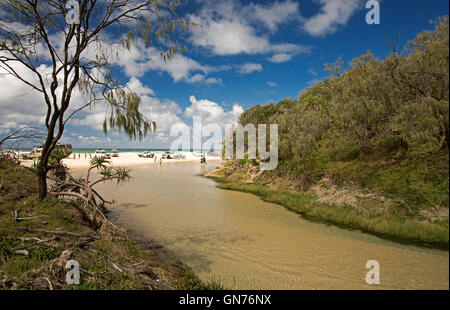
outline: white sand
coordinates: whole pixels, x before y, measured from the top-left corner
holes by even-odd
[[[133,153],[119,153],[119,157],[113,157],[109,160],[112,164],[113,167],[121,167],[141,165],[151,165],[158,164],[161,157],[162,152],[154,152],[157,159],[153,158],[141,158],[137,155],[140,153]],[[64,164],[68,166],[70,170],[75,170],[88,168],[89,166],[90,157],[89,154],[82,153],[80,154],[80,158],[78,158],[78,153],[74,153],[67,158],[63,160]],[[187,157],[184,159],[163,159],[162,165],[172,163],[192,161],[198,161],[200,164],[200,158],[189,152],[179,152]],[[210,156],[206,155],[207,161],[217,161],[222,159],[217,156]],[[24,161],[24,165],[32,165],[32,161]]]

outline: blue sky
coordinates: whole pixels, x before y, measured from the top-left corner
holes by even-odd
[[[154,50],[138,46],[131,54],[115,61],[115,72],[122,83],[132,85],[144,99],[144,112],[158,123],[159,131],[155,134],[151,134],[142,142],[130,141],[122,134],[110,133],[105,137],[100,129],[104,110],[99,109],[81,114],[69,125],[64,136],[64,141],[72,143],[76,147],[168,147],[172,139],[168,136],[172,125],[191,124],[193,115],[201,115],[206,123],[214,122],[221,124],[235,121],[242,111],[254,105],[280,101],[285,97],[295,98],[303,89],[328,75],[323,70],[325,63],[334,62],[340,55],[346,62],[370,50],[377,57],[384,57],[390,53],[389,43],[396,33],[399,37],[399,45],[402,46],[422,30],[434,28],[428,21],[449,13],[448,1],[441,0],[380,0],[381,20],[380,25],[369,25],[365,22],[366,0],[289,0],[267,1],[192,0],[182,2],[177,11],[181,16],[203,25],[203,29],[193,32],[184,33],[180,38],[189,50],[166,66],[156,58]],[[12,92],[17,95],[0,99],[0,107],[3,111],[0,121],[0,129],[18,125],[39,123],[39,119],[22,115],[27,111],[14,109],[17,98],[25,90],[0,75],[0,81],[10,91],[13,86],[19,88]],[[32,104],[33,98],[21,97],[25,104]]]

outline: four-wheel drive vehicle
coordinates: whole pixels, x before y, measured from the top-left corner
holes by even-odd
[[[172,157],[171,158],[171,153],[169,152],[164,152],[162,155],[162,159],[171,159]]]
[[[147,151],[142,152],[144,153],[138,154],[139,157],[144,158],[152,158],[156,155],[153,152]]]
[[[106,153],[106,151],[104,150],[96,150],[95,154],[94,152],[94,157],[101,158],[109,159],[111,158],[110,154]]]
[[[42,154],[42,152],[43,148],[39,147],[33,147],[32,151],[30,153],[23,156],[24,159],[39,159]]]
[[[170,154],[170,158],[173,159],[185,159],[185,155],[182,154],[178,152],[177,152]]]

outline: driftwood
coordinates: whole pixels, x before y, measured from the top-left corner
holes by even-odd
[[[16,250],[15,252],[16,254],[20,254],[25,256],[27,257],[29,256],[29,252],[28,251],[23,249],[24,250]]]
[[[45,280],[48,282],[49,286],[49,290],[53,290],[53,286],[49,278],[47,277],[45,277]]]
[[[18,246],[12,249],[12,250],[17,252],[17,250],[23,250],[21,249],[29,248],[42,243],[46,243],[57,239],[60,238],[56,236],[49,239],[46,239],[32,238],[38,241],[34,242],[36,243],[31,244]]]
[[[52,190],[48,193],[64,200],[68,200],[75,203],[73,205],[86,221],[97,230],[122,237],[123,237],[125,232],[107,220],[105,213],[109,211],[105,206],[114,203],[105,199],[92,187],[100,183],[108,181],[115,181],[119,184],[130,180],[130,170],[118,168],[114,169],[106,166],[111,163],[103,158],[92,158],[91,165],[87,172],[86,178],[77,180],[68,172],[64,175],[64,179],[50,176],[48,177],[53,183]],[[99,171],[102,177],[96,180],[90,180],[93,169]]]
[[[139,275],[145,275],[151,278],[149,279],[140,276],[139,279],[143,284],[150,286],[153,288],[165,290],[172,290],[172,288],[159,281],[157,275],[149,268],[145,266],[138,268],[132,268],[135,266],[142,264],[143,262],[136,264],[132,265],[129,267],[122,267],[113,262],[110,258],[108,261],[112,266],[116,270],[120,273],[126,272],[134,275],[138,274]]]
[[[87,237],[95,239],[101,239],[101,237],[97,235],[93,234],[85,233],[72,232],[64,231],[52,231],[41,229],[37,229],[26,227],[13,227],[13,229],[29,232],[31,233],[36,232],[40,232],[49,234],[60,235],[64,235],[80,237]]]
[[[16,222],[17,222],[18,214],[16,209],[13,211],[12,209],[11,212],[12,220]]]
[[[89,237],[88,237],[76,244],[77,247],[81,248],[85,248],[91,243],[95,241],[96,239]]]
[[[122,273],[125,271],[113,262],[109,260],[108,261],[112,266],[112,267],[121,273]]]
[[[39,216],[23,217],[17,217],[17,213],[16,212],[14,216],[11,220],[15,221],[16,222],[20,221],[36,219],[42,217],[49,217],[44,215]]]

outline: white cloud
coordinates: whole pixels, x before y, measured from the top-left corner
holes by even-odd
[[[44,125],[47,110],[43,95],[18,79],[7,73],[2,69],[0,69],[0,105],[0,127],[5,128],[10,128],[27,125],[39,126]],[[22,78],[32,84],[40,87],[37,76],[31,71],[25,68],[23,65],[15,64],[14,69]],[[67,115],[87,102],[87,98],[76,89],[75,89],[72,95],[70,109],[65,113]],[[49,82],[46,77],[50,76],[52,71],[52,67],[42,64],[36,69],[44,78],[45,86],[49,94]],[[62,92],[61,82],[60,85],[55,91],[57,98],[61,98]],[[58,77],[62,80],[62,72]]]
[[[358,8],[362,6],[362,0],[319,0],[319,2],[322,6],[320,12],[305,21],[304,26],[304,30],[309,34],[313,36],[323,36],[335,32],[339,26],[346,25],[348,21]]]
[[[131,46],[130,50],[117,46],[115,47],[119,50],[118,57],[113,57],[112,63],[119,66],[123,69],[125,74],[129,77],[141,77],[150,71],[154,71],[165,72],[171,76],[174,82],[184,81],[190,83],[222,84],[221,78],[208,77],[208,73],[228,70],[230,66],[224,66],[212,67],[207,65],[203,65],[193,59],[180,54],[174,55],[170,60],[164,61],[160,54],[159,50],[153,47],[146,47],[142,41],[139,41]]]
[[[128,83],[126,85],[128,88],[137,94],[141,96],[142,95],[149,95],[154,96],[155,94],[155,92],[151,89],[148,87],[143,85],[140,80],[134,77],[132,77]]]
[[[302,46],[291,44],[280,44],[272,46],[272,51],[276,53],[271,57],[267,59],[270,61],[276,63],[281,63],[289,61],[295,56],[302,53],[308,53],[311,51],[311,47],[307,46]]]
[[[114,59],[113,63],[123,68],[125,73],[129,77],[140,77],[149,71],[153,70],[165,72],[171,76],[175,82],[182,80],[189,80],[194,72],[199,72],[208,73],[208,67],[202,65],[196,61],[183,55],[178,54],[171,58],[170,61],[165,62],[156,48],[151,47],[147,47],[140,41],[135,45],[131,46],[130,51],[121,47],[116,47],[119,49],[118,56]]]
[[[258,72],[263,70],[263,68],[261,64],[251,63],[245,63],[238,69],[238,73],[243,74],[250,74],[254,72]]]
[[[209,50],[212,54],[221,56],[230,55],[247,54],[251,55],[258,54],[269,55],[283,53],[291,56],[290,58],[298,54],[306,51],[304,46],[289,43],[277,44],[272,43],[270,39],[270,33],[277,31],[279,25],[295,19],[299,19],[298,4],[290,0],[281,2],[279,1],[266,5],[255,4],[241,5],[238,1],[230,1],[214,2],[213,6],[211,2],[206,1],[200,11],[195,14],[188,14],[189,21],[202,25],[203,27],[195,30],[191,33],[190,40],[192,44]]]
[[[157,122],[157,132],[165,132],[169,131],[172,125],[182,121],[179,116],[182,112],[177,103],[171,100],[161,100],[153,96],[155,95],[153,90],[142,84],[140,80],[136,78],[132,78],[126,85],[140,96],[141,100],[140,111],[148,120]],[[107,116],[106,105],[98,105],[87,111],[83,111],[78,114],[77,118],[71,121],[71,124],[75,126],[87,126],[95,130],[102,130],[102,125],[106,115]]]
[[[235,104],[231,111],[226,112],[218,103],[205,99],[197,100],[195,96],[190,96],[189,100],[192,105],[185,109],[184,116],[187,118],[192,118],[196,116],[201,117],[204,125],[211,124],[217,124],[222,127],[226,124],[232,124],[236,122],[239,117],[244,111],[241,105]]]
[[[299,15],[299,6],[297,2],[291,1],[289,0],[284,2],[276,1],[271,4],[264,6],[265,5],[255,4],[251,3],[246,9],[246,15],[257,20],[265,25],[268,29],[272,31],[276,31],[279,25],[283,24],[296,19]]]
[[[271,87],[275,87],[278,85],[274,82],[269,81],[269,82],[266,83]]]
[[[222,84],[222,80],[220,78],[216,78],[212,77],[208,78],[204,75],[199,73],[196,74],[186,79],[186,82],[192,83],[196,83],[215,84]]]
[[[253,28],[244,24],[237,20],[223,20],[217,21],[211,20],[204,22],[203,20],[192,18],[192,21],[205,25],[203,29],[194,32],[191,38],[192,44],[209,49],[216,55],[234,55],[242,53],[249,54],[263,53],[269,48],[269,43],[267,38],[257,36]]]
[[[309,73],[314,76],[317,76],[318,75],[317,72],[312,69],[311,69],[307,71],[309,72],[307,73]]]
[[[213,77],[205,79],[205,83],[208,84],[222,84],[222,80],[219,78],[214,78]]]
[[[268,60],[275,63],[281,63],[286,62],[292,59],[292,55],[285,53],[278,53],[280,54],[276,54],[269,58]]]

